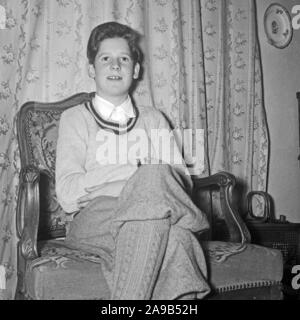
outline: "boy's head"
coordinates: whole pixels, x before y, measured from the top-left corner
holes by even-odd
[[[108,22],[99,25],[93,29],[91,33],[88,41],[87,50],[87,55],[89,63],[90,64],[94,65],[96,55],[97,55],[101,42],[106,39],[113,38],[122,38],[126,40],[128,44],[131,54],[134,63],[138,63],[141,64],[142,56],[141,51],[139,47],[140,35],[136,31],[125,25],[115,22]]]
[[[95,80],[96,86],[96,93],[101,97],[109,101],[115,105],[119,105],[126,99],[131,88],[134,79],[138,79],[140,70],[141,52],[138,45],[139,39],[139,34],[127,26],[114,22],[110,22],[99,25],[92,30],[88,43],[87,50],[87,54],[89,62],[89,75]]]

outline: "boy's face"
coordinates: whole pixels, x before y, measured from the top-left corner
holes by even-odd
[[[140,67],[138,63],[134,64],[128,44],[126,40],[122,38],[109,38],[101,41],[95,60],[94,65],[89,65],[89,75],[94,78],[96,83],[96,91],[98,95],[116,105],[120,104],[126,99],[133,80],[138,78]]]

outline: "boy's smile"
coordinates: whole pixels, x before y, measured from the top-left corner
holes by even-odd
[[[140,67],[138,63],[134,64],[128,44],[126,40],[122,38],[110,38],[103,40],[100,44],[99,49],[95,59],[94,65],[89,65],[89,75],[94,78],[96,83],[96,91],[99,96],[109,101],[115,105],[119,105],[126,100],[130,88],[133,80],[138,78]]]
[[[110,76],[109,75],[108,80],[122,80],[122,77],[118,76]]]

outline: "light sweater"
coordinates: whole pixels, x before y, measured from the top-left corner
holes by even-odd
[[[104,185],[101,195],[118,197],[126,182],[134,173],[138,167],[138,162],[144,163],[145,159],[153,158],[162,160],[165,163],[169,163],[168,152],[165,155],[161,156],[156,144],[151,141],[151,129],[163,129],[170,132],[169,124],[161,113],[157,109],[146,107],[144,108],[138,107],[139,115],[134,127],[131,131],[121,135],[117,135],[112,132],[100,128],[95,119],[84,104],[70,108],[62,113],[59,126],[59,131],[57,143],[56,166],[56,192],[58,201],[64,210],[70,213],[79,210],[77,204],[77,199],[86,194],[85,188],[101,185]],[[178,148],[174,145],[172,152],[171,159],[182,159]],[[188,172],[183,162],[174,166],[182,173],[188,177]],[[120,181],[114,188],[104,186],[106,182]],[[191,178],[186,179],[191,186]],[[117,147],[113,147],[116,140],[118,143]],[[148,150],[151,145],[151,152]]]

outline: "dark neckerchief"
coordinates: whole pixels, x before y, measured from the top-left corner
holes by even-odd
[[[136,117],[134,118],[129,118],[129,119],[126,124],[121,124],[103,119],[100,114],[96,111],[91,98],[90,100],[84,103],[84,104],[86,108],[92,115],[95,120],[100,127],[105,130],[112,131],[116,134],[119,135],[124,134],[132,130],[135,125],[137,120],[139,116],[139,112],[136,106],[132,103],[134,111]],[[90,97],[93,98],[93,95]]]

